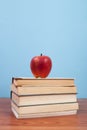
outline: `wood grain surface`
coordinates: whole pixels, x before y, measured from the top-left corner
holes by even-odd
[[[80,109],[78,110],[78,114],[76,115],[66,116],[50,117],[40,118],[24,119],[16,119],[11,110],[11,103],[9,98],[0,98],[0,130],[87,130],[87,99],[78,99]]]

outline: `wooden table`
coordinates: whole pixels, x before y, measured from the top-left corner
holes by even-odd
[[[11,110],[10,101],[10,99],[8,98],[0,98],[0,130],[87,130],[87,99],[80,99],[78,100],[80,108],[77,115],[68,116],[52,117],[42,118],[26,119],[16,119]]]

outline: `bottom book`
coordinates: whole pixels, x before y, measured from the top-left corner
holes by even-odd
[[[13,107],[12,109],[13,114],[14,112],[15,117],[19,119],[26,118],[35,118],[44,117],[48,117],[61,116],[69,115],[73,115],[77,114],[77,110],[61,111],[59,112],[49,112],[37,113],[33,113],[29,114],[31,113],[27,114],[21,114],[17,113],[15,109]]]
[[[58,111],[56,112],[61,111],[76,110],[78,109],[78,103],[76,102],[72,103],[68,103],[54,104],[48,104],[44,105],[46,104],[40,105],[26,106],[18,106],[13,102],[11,102],[11,106],[20,114],[24,114],[31,113],[29,114],[33,113],[37,113],[48,112],[54,112]]]
[[[18,107],[12,100],[11,102],[11,108],[13,112],[17,119],[18,118],[29,118],[42,117],[57,116],[65,115],[69,115],[76,114],[78,109],[78,104],[77,102],[71,103],[66,103],[56,104],[40,105],[26,106],[22,106]]]

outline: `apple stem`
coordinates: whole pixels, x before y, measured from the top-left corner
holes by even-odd
[[[42,52],[41,55],[42,57]]]

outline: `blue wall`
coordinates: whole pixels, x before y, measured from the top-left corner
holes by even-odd
[[[33,77],[29,67],[29,64],[32,57],[38,55],[42,53],[51,57],[53,62],[53,65],[52,70],[49,76],[50,77],[71,77],[75,78],[75,83],[77,87],[78,91],[78,97],[81,98],[87,98],[87,87],[86,83],[87,77],[87,0],[0,0],[0,62],[0,97],[9,97],[10,93],[10,89],[11,79],[13,77]]]

